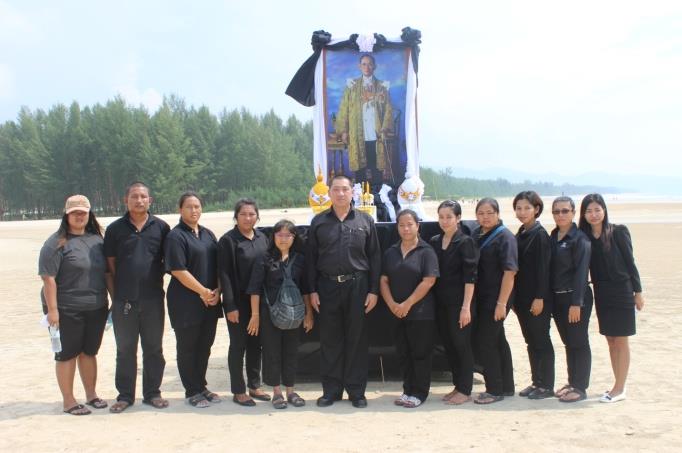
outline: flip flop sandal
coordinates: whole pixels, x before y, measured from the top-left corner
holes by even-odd
[[[157,409],[162,409],[166,408],[170,405],[169,404],[168,400],[165,399],[160,397],[153,397],[155,398],[147,399],[143,399],[142,403],[153,407]]]
[[[527,397],[539,387],[533,386],[535,385],[530,385],[519,392],[519,396],[523,397]]]
[[[504,399],[504,395],[493,395],[486,392],[479,394],[477,398],[474,401],[474,403],[483,405],[490,404],[501,401]]]
[[[586,398],[586,393],[574,388],[572,388],[562,395],[559,399],[560,402],[567,403],[573,403],[587,399]],[[569,395],[578,395],[575,397],[569,397]]]
[[[202,394],[205,398],[207,400],[211,403],[218,403],[222,402],[222,400],[219,395],[207,389],[202,392]]]
[[[570,391],[572,388],[569,384],[566,384],[557,391],[555,392],[555,396],[559,397],[560,398],[561,397]]]
[[[78,404],[68,409],[63,411],[64,413],[76,416],[80,416],[87,415],[91,414],[91,411],[81,404]]]
[[[302,398],[296,393],[292,393],[287,396],[287,401],[295,407],[300,407],[305,406],[305,400]]]
[[[460,393],[456,394],[448,400],[447,400],[443,402],[447,405],[461,405],[466,403],[472,400],[473,399],[469,396],[461,393]],[[456,396],[458,398],[460,397],[457,395],[460,395],[465,398],[459,400],[455,400]]]
[[[415,408],[419,406],[423,403],[420,399],[413,396],[409,396],[407,400],[403,405],[404,408]]]
[[[400,397],[393,401],[396,406],[404,406],[407,402],[409,398],[409,396],[405,394],[402,394]]]
[[[287,407],[287,401],[285,401],[283,396],[279,395],[276,395],[272,400],[272,404],[275,409],[286,409]]]
[[[198,394],[193,396],[186,399],[187,403],[192,406],[196,408],[205,408],[210,407],[210,404],[203,394]]]
[[[102,409],[107,407],[108,406],[107,402],[103,400],[98,397],[95,398],[85,403],[87,404],[87,405],[96,409]]]
[[[109,409],[110,412],[116,414],[120,413],[124,411],[132,405],[127,401],[122,400],[115,402]]]
[[[444,395],[442,398],[443,401],[447,401],[451,398],[456,394],[459,393],[457,389],[455,389],[450,392]]]

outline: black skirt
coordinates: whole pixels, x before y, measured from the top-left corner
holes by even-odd
[[[630,336],[635,335],[636,331],[635,310],[634,293],[630,281],[622,281],[616,282],[605,281],[601,282],[594,282],[595,305],[599,326],[599,331],[602,335],[615,337],[622,336]]]

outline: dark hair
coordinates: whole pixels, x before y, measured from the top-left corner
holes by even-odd
[[[529,202],[534,208],[539,208],[535,215],[536,220],[542,213],[544,206],[543,202],[540,196],[534,191],[522,191],[516,195],[513,201],[513,208],[516,209],[517,203],[521,200],[525,200]]]
[[[369,58],[371,61],[373,66],[376,68],[376,61],[374,56],[368,53],[364,53],[366,54],[361,54],[361,55],[359,59],[359,63],[362,63],[362,60],[365,58]]]
[[[600,238],[604,246],[605,250],[609,250],[610,246],[610,241],[613,230],[613,226],[609,221],[607,207],[603,196],[597,193],[593,193],[585,196],[582,200],[580,208],[579,227],[588,237],[592,237],[592,233],[591,226],[585,218],[585,214],[588,207],[591,203],[596,203],[601,206],[604,212],[604,218],[602,222],[602,231]]]
[[[499,214],[500,211],[499,204],[494,198],[488,197],[487,197],[480,199],[476,206],[475,211],[476,213],[482,205],[486,204],[490,205],[493,209],[495,213]]]
[[[555,198],[552,203],[552,210],[557,203],[561,203],[568,202],[570,205],[572,210],[575,211],[575,204],[572,198],[567,196],[560,196],[556,198]]]
[[[411,216],[417,225],[419,225],[419,220],[418,216],[416,212],[410,209],[403,209],[397,214],[396,219],[396,226],[398,225],[397,224],[400,220],[400,218],[407,215],[407,216]]]
[[[64,246],[67,240],[67,235],[69,230],[68,217],[69,214],[64,213],[62,218],[59,227],[57,231],[58,241],[58,247],[60,248]],[[93,212],[89,210],[88,215],[88,221],[85,227],[85,232],[98,235],[102,238],[102,229]]]
[[[252,206],[257,214],[257,218],[259,219],[259,210],[256,201],[250,198],[240,198],[236,203],[234,208],[234,212],[233,219],[237,220],[238,215],[244,206]]]
[[[188,198],[195,197],[199,201],[201,206],[203,207],[203,201],[199,194],[193,191],[189,190],[190,191],[185,191],[180,197],[178,203],[178,208],[182,208],[184,203]]]
[[[353,187],[354,183],[352,178],[346,175],[340,174],[336,174],[330,179],[329,184],[330,189],[334,181],[338,179],[344,179],[348,181],[350,185],[351,189]]]
[[[303,252],[303,242],[298,233],[295,224],[291,221],[286,219],[282,219],[275,224],[272,229],[272,236],[267,252],[269,256],[273,260],[279,260],[281,257],[281,253],[275,243],[275,234],[281,230],[285,230],[294,235],[293,242],[290,250],[301,253]]]
[[[437,212],[438,212],[443,208],[447,208],[451,209],[454,215],[458,217],[462,215],[462,209],[460,205],[457,201],[449,200],[445,200],[438,205]]]
[[[148,193],[149,194],[150,194],[150,190],[148,186],[144,183],[140,181],[133,181],[126,187],[125,192],[125,196],[127,197],[132,189],[136,187],[142,187],[146,189]]]

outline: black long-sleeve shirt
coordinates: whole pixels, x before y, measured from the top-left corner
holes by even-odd
[[[265,254],[269,243],[267,236],[255,228],[253,239],[248,239],[235,227],[225,233],[218,242],[218,275],[221,285],[223,310],[227,313],[240,309],[248,310],[250,306],[247,292],[253,266],[257,259]]]
[[[615,282],[624,281],[630,281],[634,292],[641,292],[642,288],[639,273],[634,261],[632,242],[628,228],[623,225],[613,225],[612,233],[610,237],[608,251],[603,241],[592,236],[588,235],[591,241],[592,247],[592,252],[590,264],[591,277],[593,282],[611,281]]]
[[[309,229],[306,247],[306,257],[308,281],[308,289],[312,292],[317,292],[317,278],[319,273],[329,276],[345,275],[360,271],[369,272],[369,293],[379,295],[379,281],[381,269],[381,252],[375,225],[371,216],[352,208],[342,222],[336,215],[333,209],[322,212],[313,218]]]
[[[558,241],[558,227],[553,230],[550,237],[551,247],[551,260],[550,273],[551,289],[555,292],[571,292],[571,305],[582,306],[585,293],[588,283],[588,274],[591,252],[591,246],[590,241],[584,233],[573,223],[571,228],[562,239]]]
[[[550,238],[547,232],[540,223],[536,222],[534,226],[527,230],[522,226],[516,234],[518,249],[519,270],[515,276],[515,285],[516,293],[514,302],[517,307],[528,308],[534,299],[547,299],[549,287],[549,275],[551,255]]]
[[[478,251],[473,238],[464,234],[461,229],[457,229],[445,251],[442,247],[443,234],[439,234],[432,237],[429,242],[434,249],[439,262],[440,276],[434,286],[433,291],[437,304],[450,305],[462,305],[464,296],[464,285],[468,283],[475,284],[477,279]]]

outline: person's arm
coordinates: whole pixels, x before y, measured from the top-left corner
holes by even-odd
[[[471,301],[472,301],[475,288],[475,283],[465,283],[464,288],[464,295],[462,307],[460,311],[459,322],[459,327],[462,328],[466,327],[471,321]]]
[[[572,291],[571,305],[581,307],[585,301],[583,301],[588,280],[589,268],[591,253],[591,244],[587,238],[581,235],[574,242],[572,253],[574,268],[574,273],[572,285],[573,293]]]
[[[248,335],[257,336],[259,332],[260,314],[260,294],[251,294],[250,299],[251,311],[251,315],[247,328]]]
[[[221,289],[223,309],[226,315],[237,311],[237,306],[234,297],[234,289],[232,285],[232,279],[234,276],[234,245],[232,240],[226,234],[218,241],[218,253],[217,257],[218,267],[218,278]]]
[[[111,282],[107,281],[107,288],[113,303],[114,293],[114,284],[116,269],[116,258],[113,256],[107,256],[106,259],[107,261],[108,277]],[[106,274],[104,278],[107,278]]]
[[[505,270],[502,278],[500,290],[498,295],[496,307],[494,315],[494,320],[497,321],[505,319],[507,306],[508,302],[514,286],[514,279],[516,272],[515,270]]]
[[[55,327],[59,328],[59,319],[56,276],[58,275],[63,256],[63,248],[61,247],[55,249],[52,245],[48,245],[49,240],[41,249],[39,259],[38,272],[43,282],[43,295],[48,309],[47,318],[48,324]]]
[[[314,318],[313,309],[310,300],[310,295],[304,293],[303,298],[305,305],[305,317],[303,323],[304,330],[307,334],[313,329],[314,325]]]
[[[381,295],[385,303],[391,312],[397,317],[396,310],[398,304],[396,302],[393,298],[390,290],[389,281],[388,277],[385,275],[380,276],[380,289]]]
[[[47,321],[50,326],[59,327],[59,317],[57,301],[57,284],[54,276],[46,275],[40,275],[43,282],[43,294],[45,298],[48,312],[47,315]]]
[[[316,286],[317,282],[317,272],[318,246],[316,234],[316,223],[314,218],[309,228],[305,248],[305,276],[309,292],[309,297],[311,306],[315,311],[319,312],[320,301]]]
[[[381,274],[381,267],[382,263],[381,250],[379,242],[377,230],[373,220],[370,217],[369,224],[369,235],[368,240],[365,245],[365,252],[369,262],[369,293],[378,296],[379,292],[379,281]]]
[[[518,270],[518,248],[516,238],[507,231],[502,231],[500,246],[498,250],[498,258],[504,270],[493,319],[496,321],[505,320],[507,312],[507,307],[514,285],[515,276]]]
[[[181,284],[199,295],[206,306],[210,306],[209,301],[214,297],[214,292],[210,289],[205,287],[187,270],[171,270],[171,275],[180,281]]]
[[[435,283],[437,277],[433,276],[428,276],[423,278],[421,282],[417,286],[407,299],[406,299],[396,307],[397,316],[401,318],[406,317],[412,307],[413,306],[424,298]]]
[[[549,237],[542,231],[535,233],[538,235],[537,240],[534,245],[536,250],[533,256],[536,268],[535,297],[531,304],[530,311],[534,316],[538,316],[543,312],[544,306],[544,300],[548,293],[549,289],[549,273],[551,257],[551,247],[549,241]]]
[[[635,263],[631,236],[626,226],[623,225],[614,227],[613,235],[616,245],[620,251],[622,256],[631,281],[634,293],[642,293],[642,287],[639,273]]]

